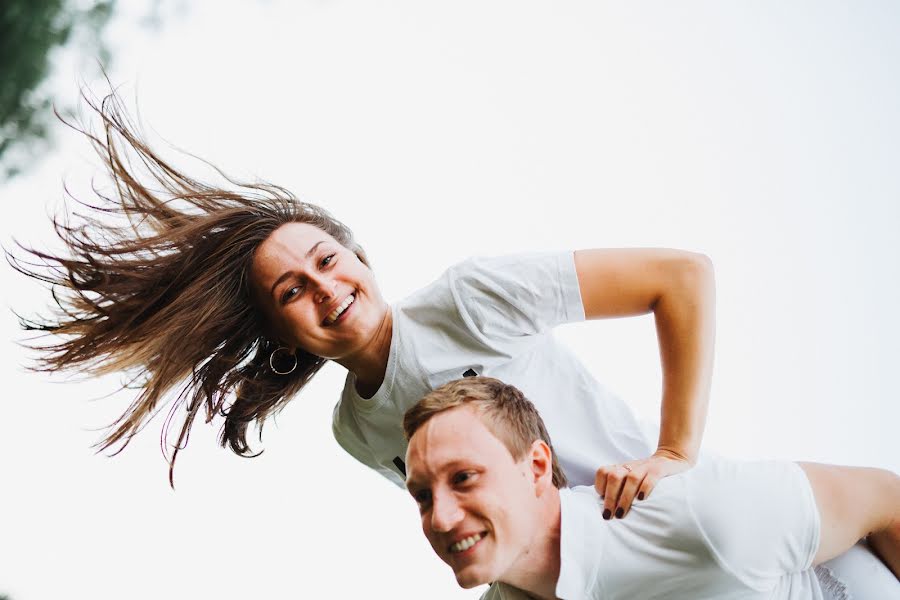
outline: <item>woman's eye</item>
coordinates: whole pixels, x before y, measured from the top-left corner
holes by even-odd
[[[331,254],[329,255],[324,257],[321,262],[319,266],[324,267],[330,264],[333,260],[335,256],[335,254]]]
[[[301,290],[301,286],[293,286],[285,291],[282,296],[282,304],[284,304],[291,300],[294,297],[299,294]]]

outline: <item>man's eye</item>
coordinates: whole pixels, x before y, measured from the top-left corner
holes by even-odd
[[[461,484],[470,483],[474,480],[475,473],[469,471],[466,471],[455,474],[453,478],[453,483],[457,485]]]
[[[416,501],[420,506],[424,506],[428,504],[431,500],[431,492],[428,490],[421,490],[415,493],[414,497]]]

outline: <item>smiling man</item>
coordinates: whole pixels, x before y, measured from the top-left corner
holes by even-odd
[[[493,582],[485,599],[552,598],[643,598],[808,599],[866,597],[875,589],[878,599],[900,598],[900,478],[888,471],[780,461],[739,462],[708,458],[688,472],[662,480],[646,500],[636,503],[627,519],[603,520],[602,502],[592,487],[568,489],[553,455],[550,439],[535,408],[517,389],[492,378],[474,377],[451,382],[429,394],[405,414],[404,428],[408,438],[407,487],[419,506],[423,530],[437,555],[452,568],[462,588]],[[866,535],[896,575],[875,560],[868,591],[837,586],[824,592],[812,567],[838,555]]]

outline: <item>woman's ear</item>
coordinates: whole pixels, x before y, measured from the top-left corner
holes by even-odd
[[[296,354],[297,350],[298,349],[296,345],[286,342],[279,338],[275,338],[274,341],[276,348],[285,348],[292,354]]]

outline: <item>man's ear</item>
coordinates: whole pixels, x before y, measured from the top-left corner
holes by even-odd
[[[535,440],[531,446],[529,455],[531,471],[535,485],[536,493],[539,497],[548,486],[552,487],[552,452],[547,443],[542,440]]]

